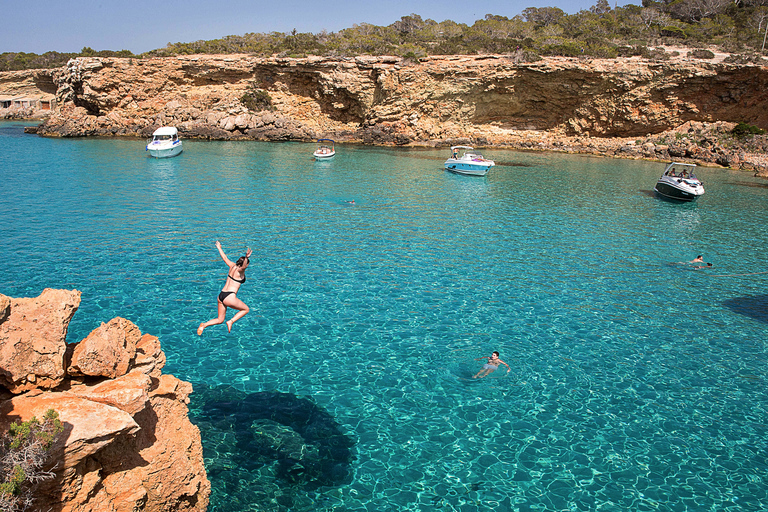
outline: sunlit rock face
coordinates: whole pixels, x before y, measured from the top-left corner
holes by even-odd
[[[81,342],[67,345],[65,341],[68,325],[80,304],[80,291],[45,289],[38,297],[20,299],[0,296],[0,431],[7,431],[12,422],[42,418],[50,408],[57,412],[64,428],[50,451],[50,461],[56,478],[42,483],[35,493],[37,509],[67,512],[95,510],[104,511],[132,510],[205,511],[208,505],[210,489],[203,462],[200,432],[188,419],[188,406],[192,385],[161,372],[166,360],[157,338],[140,332],[136,325],[124,318],[116,318],[100,326]]]
[[[244,55],[201,55],[146,59],[78,58],[54,73],[59,109],[41,128],[41,133],[69,136],[92,135],[146,135],[159,125],[176,125],[185,136],[224,139],[248,138],[265,140],[308,139],[322,135],[374,143],[406,143],[481,137],[499,144],[519,130],[561,130],[570,134],[588,133],[594,136],[629,137],[670,130],[686,122],[745,121],[768,129],[768,68],[682,59],[657,62],[637,58],[587,59],[549,57],[533,63],[519,63],[509,56],[458,56],[430,57],[414,63],[393,57],[323,58],[262,58]],[[240,98],[253,89],[265,92],[271,98],[272,110],[249,111]]]

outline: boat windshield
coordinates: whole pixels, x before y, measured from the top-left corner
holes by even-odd
[[[682,165],[678,166],[669,166],[663,175],[673,177],[693,179],[697,179],[693,167]]]

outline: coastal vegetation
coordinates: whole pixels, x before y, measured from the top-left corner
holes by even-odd
[[[256,112],[274,109],[271,97],[267,91],[258,88],[252,84],[248,90],[243,95],[240,99],[241,102],[248,110]]]
[[[637,55],[666,58],[664,53],[649,49],[654,46],[677,45],[700,49],[692,56],[703,59],[715,56],[706,47],[714,45],[732,54],[736,63],[754,61],[764,54],[768,27],[768,0],[642,0],[642,5],[631,4],[612,8],[606,0],[599,0],[590,8],[570,15],[557,7],[530,7],[511,17],[489,14],[470,25],[449,20],[438,22],[413,13],[387,26],[359,23],[338,32],[299,33],[295,29],[289,32],[253,33],[226,36],[220,39],[173,43],[140,55],[134,55],[129,51],[95,51],[87,46],[79,53],[47,52],[41,55],[26,53],[0,53],[0,71],[58,67],[71,58],[81,56],[156,57],[195,54],[218,54],[245,53],[263,56],[275,55],[300,57],[311,54],[338,57],[362,55],[394,55],[414,59],[430,55],[514,53],[519,60],[530,61],[542,56],[583,56],[601,58]]]
[[[0,433],[0,512],[15,512],[28,509],[32,501],[32,489],[35,483],[54,477],[53,473],[44,469],[47,461],[49,449],[58,434],[63,431],[63,426],[55,410],[49,409],[41,422],[35,418],[24,422],[14,422],[7,433]]]
[[[34,53],[14,52],[7,52],[0,54],[0,71],[12,71],[28,69],[40,69],[61,67],[70,59],[78,57],[140,57],[127,50],[115,51],[106,50],[96,51],[88,47],[84,47],[80,52],[74,53],[63,53],[55,51],[49,51],[39,55]]]

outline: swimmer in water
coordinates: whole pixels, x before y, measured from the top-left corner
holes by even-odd
[[[508,369],[507,372],[508,374],[511,370],[508,364],[503,361],[499,359],[499,351],[494,351],[491,356],[476,358],[476,360],[488,359],[487,363],[484,364],[482,368],[478,373],[473,376],[473,378],[483,378],[491,373],[497,369],[500,364],[506,365]]]

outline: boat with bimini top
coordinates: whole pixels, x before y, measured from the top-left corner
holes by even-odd
[[[183,149],[182,142],[179,138],[177,129],[174,127],[161,127],[154,131],[151,139],[148,143],[145,150],[149,152],[152,157],[159,158],[166,158],[175,156],[181,153]]]
[[[335,144],[333,140],[329,139],[318,139],[318,148],[314,151],[313,156],[317,159],[321,159],[330,158],[335,155]]]
[[[449,171],[461,174],[476,176],[485,176],[491,167],[495,166],[495,162],[484,158],[483,155],[475,151],[473,147],[467,146],[451,146],[451,158],[445,161],[444,168]],[[463,151],[460,155],[460,151]]]
[[[702,182],[696,177],[695,173],[696,165],[689,163],[672,162],[667,165],[663,174],[658,180],[654,189],[656,193],[666,198],[680,201],[693,202],[705,192]]]

